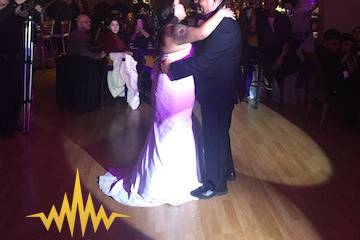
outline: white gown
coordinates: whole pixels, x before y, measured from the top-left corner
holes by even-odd
[[[166,74],[161,74],[153,79],[153,89],[155,100],[155,112],[154,123],[148,134],[144,148],[135,167],[129,175],[120,177],[113,175],[109,172],[99,178],[99,185],[101,190],[107,195],[119,202],[126,205],[144,207],[156,206],[164,204],[179,205],[192,200],[196,200],[196,198],[190,195],[191,191],[197,188],[201,185],[198,180],[197,171],[197,157],[191,119],[195,98],[195,91],[194,80],[192,76],[176,81],[170,81]],[[185,49],[164,56],[172,62],[182,59],[190,54],[192,48],[190,43]]]

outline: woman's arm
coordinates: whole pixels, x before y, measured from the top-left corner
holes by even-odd
[[[224,7],[218,11],[210,18],[199,27],[187,27],[183,25],[176,25],[175,27],[173,36],[174,36],[175,43],[179,45],[187,43],[190,43],[198,41],[203,40],[209,36],[212,33],[225,17],[232,18],[235,20],[235,14],[231,9],[227,8]]]

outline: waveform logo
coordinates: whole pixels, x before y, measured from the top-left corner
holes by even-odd
[[[116,218],[125,218],[130,216],[118,213],[111,213],[110,217],[108,217],[102,205],[101,204],[97,214],[96,214],[94,206],[90,192],[85,206],[83,200],[81,186],[80,182],[79,171],[77,170],[71,207],[68,200],[67,194],[65,193],[60,211],[58,214],[57,210],[54,205],[52,207],[47,218],[43,212],[27,216],[29,218],[40,218],[48,232],[54,220],[60,234],[61,232],[65,217],[67,218],[68,224],[72,238],[74,231],[76,216],[77,211],[80,219],[80,224],[82,232],[82,237],[84,237],[86,230],[89,216],[93,226],[94,233],[96,233],[100,223],[102,220],[106,230],[108,230]]]

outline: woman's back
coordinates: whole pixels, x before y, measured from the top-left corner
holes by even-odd
[[[195,88],[193,76],[190,76],[179,81],[171,81],[167,74],[161,73],[153,76],[154,85],[153,86],[153,90],[155,101],[156,120],[160,122],[165,121],[180,121],[191,122],[191,116],[194,103],[195,99]],[[163,58],[171,62],[177,61],[190,56],[191,55],[192,45],[190,44],[185,44],[182,49],[169,53],[164,54]]]

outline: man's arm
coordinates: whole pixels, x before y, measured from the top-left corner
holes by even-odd
[[[224,51],[228,50],[232,45],[228,43],[231,37],[231,29],[228,21],[234,21],[229,19],[224,19],[222,23],[218,27],[210,38],[205,41],[207,41],[204,49],[199,55],[186,59],[175,62],[170,65],[169,71],[169,75],[172,80],[176,80],[192,75],[197,72],[201,72],[208,71],[212,67],[217,67],[213,65],[218,58],[222,55]]]

